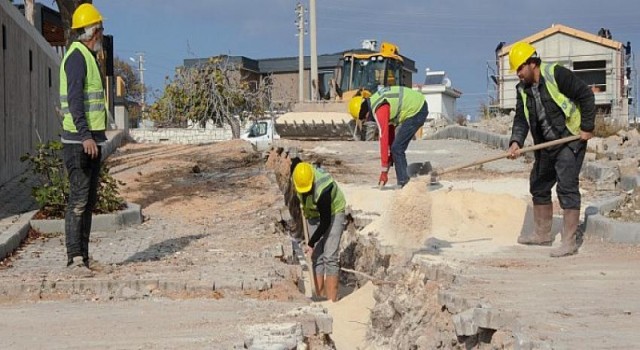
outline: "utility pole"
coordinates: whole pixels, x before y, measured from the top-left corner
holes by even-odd
[[[298,30],[297,34],[299,43],[299,66],[298,64],[299,72],[299,81],[298,88],[299,102],[304,102],[304,35],[306,34],[305,27],[306,22],[304,19],[304,14],[306,10],[302,4],[298,1],[295,11],[296,15],[296,19],[295,23]]]
[[[317,101],[319,84],[318,79],[317,49],[316,26],[316,0],[310,0],[310,10],[309,14],[310,20],[310,54],[311,74],[310,78],[311,82],[311,87],[312,91],[311,98],[312,101]]]
[[[144,54],[145,53],[141,52],[136,53],[136,54],[138,58],[137,62],[138,64],[138,71],[140,76],[141,96],[141,117],[144,119],[146,107],[145,97],[146,93],[146,89],[144,83],[144,70],[145,72],[144,65]],[[131,58],[130,59],[135,62],[136,61]]]

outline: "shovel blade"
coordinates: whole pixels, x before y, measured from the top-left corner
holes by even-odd
[[[422,175],[427,175],[433,170],[430,161],[425,161],[427,162],[411,163],[407,166],[407,170],[409,177],[416,177]]]

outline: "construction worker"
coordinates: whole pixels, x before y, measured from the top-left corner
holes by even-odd
[[[522,244],[539,245],[551,245],[553,239],[551,232],[553,210],[551,192],[552,187],[557,184],[556,192],[563,212],[562,246],[550,252],[552,257],[560,257],[575,254],[578,249],[576,239],[579,221],[581,201],[579,189],[579,175],[585,154],[587,142],[593,135],[595,115],[595,101],[593,93],[587,85],[571,71],[561,65],[542,63],[534,47],[527,42],[517,42],[511,49],[509,55],[510,70],[518,75],[516,112],[513,125],[509,151],[511,159],[517,157],[527,135],[530,130],[535,144],[579,134],[581,139],[535,152],[535,160],[530,176],[530,192],[533,198],[534,218],[534,229],[531,234],[520,236],[517,241]]]
[[[407,170],[406,150],[410,142],[416,133],[425,123],[428,113],[428,105],[423,95],[419,92],[403,86],[392,86],[381,88],[369,97],[354,96],[348,105],[351,114],[354,118],[365,119],[373,115],[379,129],[379,138],[381,161],[382,167],[378,185],[383,187],[388,181],[388,169],[395,164],[397,186],[402,187],[409,182],[409,176]]]
[[[67,265],[79,275],[90,275],[89,242],[93,210],[97,201],[97,193],[101,163],[101,145],[107,140],[105,132],[107,119],[104,88],[96,57],[97,52],[102,50],[103,32],[103,17],[93,5],[85,3],[77,7],[72,16],[72,29],[77,33],[77,40],[70,45],[62,61],[60,71],[60,98],[63,115],[63,130],[62,137],[64,162],[67,170],[70,183],[70,191],[65,217],[65,227],[67,258]]]
[[[311,253],[317,294],[335,302],[338,297],[339,273],[339,245],[343,230],[346,202],[343,194],[337,184],[329,174],[321,168],[317,168],[306,162],[300,162],[295,166],[292,176],[293,184],[302,207],[303,215],[308,224],[309,232],[313,231],[305,248],[305,254]]]

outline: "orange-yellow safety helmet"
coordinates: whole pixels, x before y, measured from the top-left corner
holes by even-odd
[[[361,106],[364,99],[362,96],[354,96],[349,102],[348,108],[349,112],[354,119],[358,119],[359,117]]]
[[[77,7],[72,16],[72,29],[78,29],[86,27],[104,21],[99,11],[91,4],[83,3]]]
[[[514,44],[509,53],[510,72],[516,72],[519,67],[523,64],[536,53],[536,49],[530,44],[525,42],[518,42]]]
[[[314,171],[313,167],[310,163],[306,162],[300,162],[295,168],[293,174],[293,180],[294,186],[297,192],[301,194],[306,193],[310,191],[312,187],[314,179]]]

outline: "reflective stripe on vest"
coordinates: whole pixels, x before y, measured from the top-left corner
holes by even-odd
[[[66,62],[71,53],[77,50],[82,54],[85,60],[87,73],[85,78],[84,93],[84,105],[85,115],[89,130],[96,131],[106,130],[106,110],[105,95],[99,68],[94,57],[87,47],[79,42],[73,42],[62,61],[60,69],[60,95],[61,109],[64,116],[63,121],[63,130],[71,132],[77,132],[77,129],[73,121],[73,117],[70,112],[67,97],[68,88],[65,67]]]
[[[331,192],[332,203],[331,204],[331,214],[334,215],[345,210],[346,205],[346,201],[342,192],[338,187],[338,186],[330,175],[322,169],[314,168],[314,178],[313,191],[312,195],[303,196],[298,193],[298,197],[303,206],[304,216],[307,218],[318,218],[320,215],[316,204],[322,194],[326,188],[333,184]]]
[[[390,106],[390,122],[395,125],[399,125],[407,119],[417,114],[425,103],[425,98],[420,92],[401,86],[391,86],[382,88],[370,97],[371,109],[375,113],[378,107],[386,101]]]
[[[549,64],[541,63],[540,68],[541,74],[544,79],[547,90],[554,101],[561,109],[565,117],[565,124],[570,133],[574,135],[578,135],[580,131],[581,115],[579,107],[567,97],[559,91],[554,74],[557,64]],[[518,90],[522,98],[524,112],[527,122],[529,122],[529,111],[527,107],[527,96],[522,87],[518,87]]]

